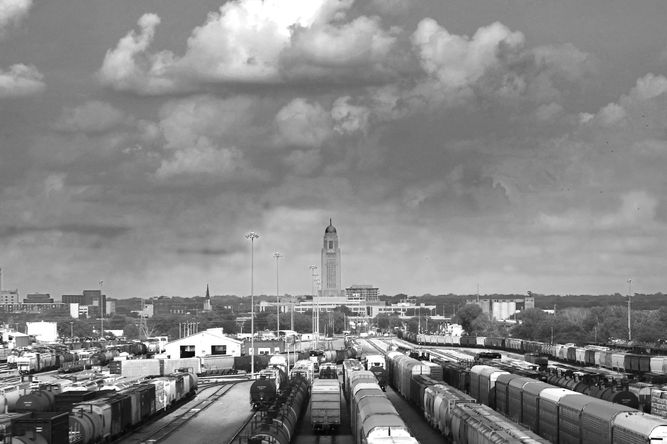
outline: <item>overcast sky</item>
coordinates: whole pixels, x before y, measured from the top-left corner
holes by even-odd
[[[487,293],[598,294],[629,291],[647,293],[667,291],[667,1],[659,0],[239,0],[0,0],[0,258],[4,289],[60,295],[97,287],[101,279],[106,293],[114,297],[203,294],[208,283],[212,294],[250,294],[250,243],[243,235],[255,230],[254,293],[276,293],[276,250],[284,256],[279,263],[280,293],[310,293],[310,264],[319,265],[323,232],[331,217],[340,237],[343,285],[372,284],[385,294]]]

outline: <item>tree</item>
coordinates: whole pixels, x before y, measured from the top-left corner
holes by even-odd
[[[523,339],[530,340],[537,340],[550,342],[550,328],[555,324],[553,316],[548,315],[543,311],[539,309],[526,309],[518,317],[521,322],[515,325],[511,330],[512,336]]]
[[[93,336],[93,322],[85,320],[77,319],[71,319],[73,320],[58,322],[57,325],[57,331],[59,336],[64,337],[69,337],[71,336],[80,338],[85,337],[89,337]]]
[[[384,314],[380,314],[375,318],[375,322],[378,328],[382,330],[388,330],[390,327],[390,320],[388,315]]]
[[[460,324],[465,331],[470,335],[473,335],[476,328],[477,328],[477,324],[473,322],[483,314],[481,307],[475,304],[467,304],[457,311],[457,312],[452,321]]]
[[[140,333],[139,329],[137,325],[133,323],[127,323],[123,328],[123,332],[124,336],[128,339],[139,339]]]

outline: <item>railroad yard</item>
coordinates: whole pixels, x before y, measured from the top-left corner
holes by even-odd
[[[626,443],[630,435],[639,437],[638,444],[667,438],[667,419],[646,413],[653,407],[660,412],[662,385],[637,382],[630,370],[632,356],[614,354],[615,369],[576,362],[588,354],[574,350],[560,362],[547,356],[524,353],[529,344],[503,349],[485,346],[485,337],[455,345],[439,343],[452,338],[406,336],[383,338],[346,338],[323,342],[323,348],[304,341],[298,354],[263,356],[254,379],[248,373],[219,368],[207,375],[192,358],[169,360],[138,359],[110,366],[118,373],[124,368],[130,375],[112,374],[102,366],[66,375],[52,370],[22,376],[31,382],[5,379],[2,394],[7,412],[0,417],[6,434],[16,442],[40,444],[93,444],[108,442],[121,444],[188,443],[354,444],[392,442],[406,444],[489,442],[500,443],[601,443]],[[135,374],[139,369],[158,373],[149,377]]]

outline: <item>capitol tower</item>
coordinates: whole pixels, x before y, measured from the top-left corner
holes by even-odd
[[[341,252],[339,246],[339,241],[337,232],[330,218],[330,224],[326,227],[323,242],[323,247],[321,253],[321,284],[320,297],[339,297],[343,294],[341,284]]]

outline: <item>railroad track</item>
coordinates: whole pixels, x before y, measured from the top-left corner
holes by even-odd
[[[256,417],[258,417],[261,412],[253,412],[246,418],[242,424],[235,433],[229,442],[232,443],[241,443],[245,440],[242,439],[245,437],[247,443],[247,437],[248,433],[247,432],[251,425]]]
[[[114,442],[125,444],[147,444],[156,443],[166,438],[173,433],[190,420],[209,407],[232,389],[235,385],[242,381],[236,381],[228,384],[219,386],[210,396],[200,400],[191,401],[178,408],[174,411],[163,416],[137,430],[130,435],[121,438]],[[169,417],[169,422],[164,423],[159,420],[167,416]],[[203,388],[211,388],[216,385],[212,384]]]

